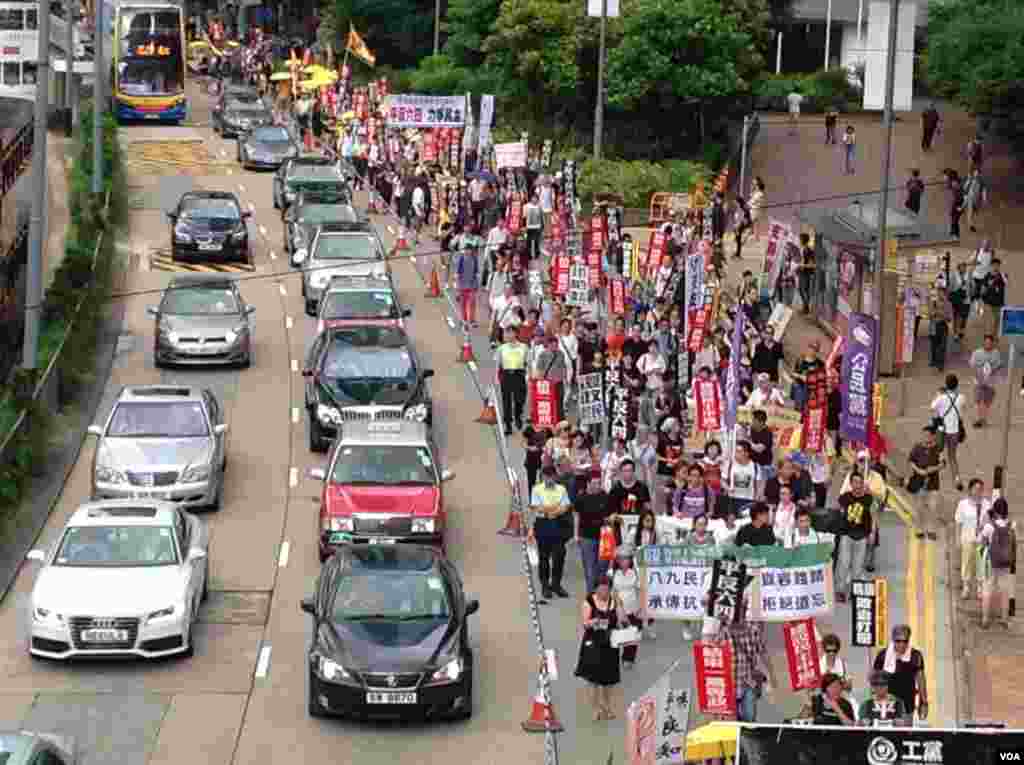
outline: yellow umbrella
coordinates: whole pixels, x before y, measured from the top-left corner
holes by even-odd
[[[316,75],[322,72],[330,72],[327,68],[317,64],[312,64],[307,66],[303,68],[304,73],[308,75]]]
[[[290,73],[286,72],[274,72],[270,77],[270,81],[287,81],[291,79]]]
[[[711,722],[687,734],[685,761],[689,762],[715,758],[736,757],[738,727],[736,723],[728,722]]]
[[[189,43],[189,50],[192,51],[211,47],[208,41],[201,40],[197,40]]]
[[[235,47],[240,47],[240,43],[234,40],[230,40],[226,43],[228,47],[237,48]]]

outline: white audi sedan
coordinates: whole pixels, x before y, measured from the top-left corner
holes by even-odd
[[[30,605],[30,655],[52,659],[67,659],[83,657],[128,657],[155,658],[178,654],[191,657],[194,649],[193,628],[201,601],[207,596],[209,531],[199,519],[168,502],[145,500],[108,500],[85,504],[76,510],[50,551],[32,550],[26,558],[42,565],[35,582]]]

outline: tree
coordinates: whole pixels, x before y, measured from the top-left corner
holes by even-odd
[[[497,22],[501,6],[501,0],[448,0],[447,19],[444,25],[447,36],[444,51],[456,64],[468,66],[479,66],[485,62],[484,42]]]
[[[933,0],[928,9],[928,27],[927,76],[931,85],[939,94],[954,99],[975,113],[1004,113],[1021,107],[1024,102],[1024,7],[1018,2],[984,0]]]

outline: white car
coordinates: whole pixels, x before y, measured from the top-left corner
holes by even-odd
[[[84,504],[74,512],[51,551],[32,550],[26,558],[42,564],[33,588],[30,606],[30,655],[52,659],[67,659],[81,657],[127,656],[154,658],[179,654],[191,657],[194,649],[193,628],[201,601],[207,595],[209,534],[201,520],[168,502],[141,500],[109,500]]]

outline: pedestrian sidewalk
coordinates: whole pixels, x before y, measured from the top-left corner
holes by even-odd
[[[75,146],[75,140],[66,136],[63,131],[50,130],[47,134],[47,204],[45,224],[47,228],[43,259],[43,285],[46,289],[52,281],[55,272],[64,258],[65,251],[64,246],[68,227],[70,223],[70,174],[72,166]]]

